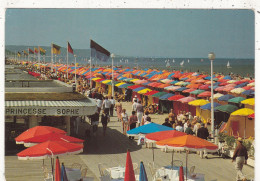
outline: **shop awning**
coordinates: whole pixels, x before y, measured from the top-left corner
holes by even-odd
[[[22,115],[26,116],[27,115],[60,116],[83,116],[90,115],[94,114],[97,108],[96,109],[96,104],[94,100],[90,99],[83,99],[81,100],[59,101],[5,101],[5,114],[8,115],[14,115],[12,116],[19,115],[23,116]]]

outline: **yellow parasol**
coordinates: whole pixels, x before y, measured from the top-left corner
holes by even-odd
[[[251,98],[241,101],[242,104],[255,105],[255,98]]]
[[[136,93],[143,94],[144,94],[153,90],[146,88],[144,89],[139,91]]]
[[[189,105],[196,106],[202,106],[210,102],[207,100],[201,99],[197,99],[199,100],[195,100],[188,103]]]
[[[125,82],[121,82],[119,83],[118,83],[114,86],[119,87],[120,85],[127,84]]]
[[[254,110],[247,108],[244,108],[237,110],[230,114],[233,116],[244,116],[245,117],[244,132],[244,138],[245,140],[246,132],[246,118],[250,115],[254,113]]]

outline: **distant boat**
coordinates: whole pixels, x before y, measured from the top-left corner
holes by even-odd
[[[183,67],[184,61],[184,59],[180,64],[181,67]]]
[[[120,58],[120,63],[122,63],[122,60]]]
[[[233,68],[230,66],[230,62],[228,60],[227,67],[228,68]]]
[[[166,66],[166,67],[170,67],[170,64],[168,60]]]
[[[189,63],[190,61],[188,58],[187,62]]]
[[[172,62],[175,63],[175,60],[173,58]]]

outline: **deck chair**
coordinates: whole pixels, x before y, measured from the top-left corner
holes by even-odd
[[[157,169],[155,169],[153,164],[149,162],[148,165],[150,171],[153,179],[154,181],[156,170]]]
[[[71,169],[72,168],[80,169],[81,170],[82,165],[78,163],[74,163],[71,165]]]
[[[98,167],[100,174],[101,177],[109,174],[107,170],[105,169],[107,168],[106,164],[102,163],[100,163],[99,162]]]
[[[87,168],[83,168],[81,171],[81,176],[82,178],[86,178],[87,172]]]
[[[46,165],[44,165],[42,166],[44,179],[46,181],[53,181],[53,177],[52,172],[49,171]]]
[[[195,167],[196,166],[192,166],[189,171],[189,174],[192,178],[196,176],[196,173],[194,173]]]

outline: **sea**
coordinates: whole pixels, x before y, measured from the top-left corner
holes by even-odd
[[[121,58],[119,57],[114,59],[114,66],[118,66],[141,69],[152,68],[150,69],[167,70],[171,71],[175,70],[179,70],[185,72],[198,72],[202,73],[204,72],[210,74],[211,70],[211,62],[209,59],[197,58]],[[215,59],[213,62],[213,72],[220,73],[227,75],[231,73],[240,75],[245,77],[246,76],[254,77],[255,73],[255,59]],[[106,62],[102,62],[97,59],[92,60],[92,64],[100,66],[106,66],[112,64],[112,59]],[[76,62],[83,65],[88,64],[89,61],[81,60],[80,59]],[[226,68],[229,61],[230,68]],[[180,64],[183,62],[182,67]]]
[[[173,71],[174,70],[179,70],[183,72],[193,72],[206,73],[211,74],[211,61],[207,58],[159,58],[125,57],[119,56],[114,58],[114,66],[122,66],[123,68],[127,67],[131,68],[144,69],[150,68],[153,69]],[[217,73],[221,73],[225,75],[233,74],[237,74],[246,77],[255,77],[255,59],[236,59],[216,58],[213,62],[213,72]],[[107,62],[103,62],[95,58],[91,58],[92,62],[92,65],[97,67],[102,66],[107,66],[112,64],[111,57]],[[89,65],[89,58],[81,57],[77,57],[77,63],[82,66]],[[61,63],[66,64],[66,57],[56,57],[56,61]],[[74,57],[69,57],[69,64],[74,63]],[[45,62],[51,62],[51,58],[47,56]],[[230,65],[230,68],[227,68],[228,61]],[[181,67],[181,62],[183,64]]]

